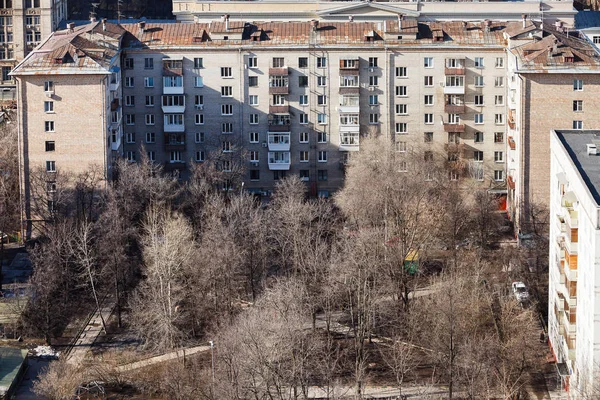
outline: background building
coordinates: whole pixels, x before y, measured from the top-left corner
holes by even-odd
[[[551,153],[550,176],[550,245],[549,336],[563,381],[572,394],[572,398],[596,398],[600,388],[598,380],[600,369],[600,272],[600,194],[600,131],[571,131],[552,131],[550,141]]]

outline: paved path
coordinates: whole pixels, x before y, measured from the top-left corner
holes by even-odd
[[[400,399],[401,394],[407,399],[431,399],[444,398],[448,395],[448,390],[447,386],[439,385],[433,386],[415,386],[417,387],[405,386],[401,390],[393,386],[368,386],[363,388],[363,395],[365,399]],[[340,398],[355,398],[356,392],[355,387],[341,386],[329,391],[329,397],[325,388],[317,387],[309,387],[308,392],[308,398],[316,399],[333,398],[339,399]],[[455,392],[455,396],[461,394]]]
[[[97,338],[103,331],[102,321],[101,316],[106,323],[117,305],[113,297],[106,297],[103,302],[100,308],[95,311],[88,323],[73,345],[66,361],[74,365],[80,365]]]
[[[119,366],[116,369],[117,372],[123,372],[137,369],[159,363],[188,356],[199,353],[204,352],[210,351],[211,347],[204,345],[203,346],[199,346],[182,349],[136,362]]]

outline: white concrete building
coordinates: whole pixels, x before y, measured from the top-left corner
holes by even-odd
[[[600,152],[600,131],[570,131],[555,131],[551,132],[550,201],[550,241],[549,334],[550,341],[564,386],[570,393],[572,398],[596,398],[600,384],[598,380],[600,369]]]

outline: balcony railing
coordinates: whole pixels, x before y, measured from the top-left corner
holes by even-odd
[[[290,170],[290,152],[268,152],[268,165],[270,170]]]
[[[465,105],[458,105],[446,103],[444,109],[446,113],[457,114],[463,114],[465,111]]]
[[[268,119],[269,128],[268,128],[270,132],[290,132],[290,126],[291,122],[289,114],[283,114],[281,115],[270,115]]]
[[[176,170],[181,170],[185,169],[187,164],[185,162],[181,161],[177,161],[171,162],[172,161],[168,161],[164,163],[164,169],[166,172],[170,172]]]
[[[270,132],[268,134],[268,140],[267,140],[269,151],[273,152],[280,151],[290,151],[290,133],[288,132],[284,133]]]
[[[508,137],[508,142],[510,150],[516,150],[516,143],[513,137],[511,136]]]
[[[288,76],[288,67],[280,67],[276,68],[269,68],[269,75],[274,76]]]
[[[508,121],[507,121],[510,128],[514,130],[516,126],[515,121],[514,115],[514,111],[511,109],[509,109],[508,114]]]
[[[461,133],[465,131],[465,126],[464,124],[444,123],[444,131],[450,133]]]
[[[269,113],[274,114],[288,114],[289,112],[289,105],[269,105]]]
[[[465,86],[449,85],[444,85],[444,94],[465,94]]]
[[[464,66],[454,67],[450,67],[446,66],[445,69],[445,75],[465,75],[465,70]]]

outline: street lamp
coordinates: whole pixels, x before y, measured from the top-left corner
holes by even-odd
[[[211,341],[209,341],[211,352],[211,360],[212,378],[212,382],[214,383],[215,378],[214,359],[214,343],[211,339]]]

